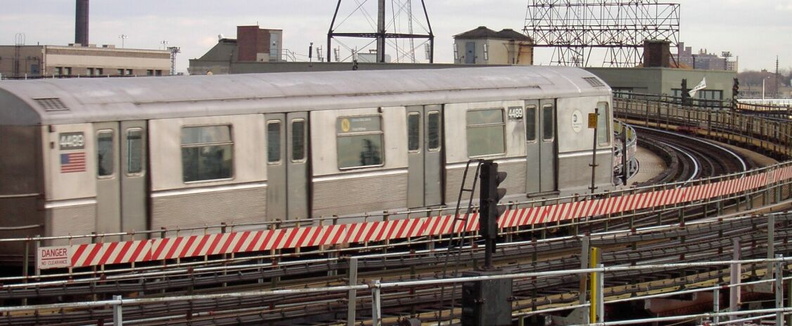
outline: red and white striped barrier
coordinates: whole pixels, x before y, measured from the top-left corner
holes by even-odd
[[[264,251],[305,247],[340,245],[443,235],[459,232],[471,232],[479,229],[477,214],[471,214],[464,223],[454,221],[454,217],[449,215],[421,218],[357,223],[327,226],[316,226],[270,230],[184,236],[160,239],[72,245],[68,247],[68,259],[64,259],[64,264],[38,265],[42,268],[79,267],[151,261],[212,255]],[[792,166],[746,177],[707,184],[613,197],[552,205],[508,210],[498,221],[499,228],[514,227],[562,221],[650,208],[700,200],[738,193],[792,178]],[[39,253],[56,247],[42,247]]]

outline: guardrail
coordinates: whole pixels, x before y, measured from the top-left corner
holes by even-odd
[[[113,264],[132,264],[156,261],[173,261],[179,265],[182,259],[220,257],[224,258],[265,252],[275,257],[282,250],[326,252],[350,247],[388,246],[445,241],[461,233],[471,236],[478,230],[477,214],[466,215],[463,222],[457,223],[452,208],[440,209],[399,211],[368,215],[320,217],[285,222],[279,221],[258,224],[218,225],[171,230],[160,230],[132,233],[94,234],[13,239],[0,239],[0,243],[14,241],[27,243],[39,260],[36,276],[42,267],[68,268],[70,273],[75,268],[103,266]],[[622,189],[600,193],[535,199],[507,203],[509,209],[498,221],[501,235],[507,238],[524,233],[541,234],[560,226],[579,228],[589,224],[620,220],[686,206],[717,207],[718,213],[730,205],[742,210],[752,208],[754,198],[762,198],[765,205],[785,199],[792,186],[792,162],[784,162],[772,166],[741,173],[698,180],[691,182]],[[683,126],[700,134],[763,150],[785,160],[789,157],[791,124],[730,111],[691,107],[669,102],[615,98],[614,111],[618,118],[636,120],[652,126],[673,129]],[[51,260],[57,262],[46,266],[41,265],[42,249],[51,254],[67,253]],[[637,147],[637,141],[634,137],[627,143]]]
[[[792,278],[782,276],[792,260],[777,254],[774,259],[755,259],[667,264],[642,264],[634,266],[617,266],[605,267],[600,264],[593,268],[553,271],[423,280],[395,281],[383,281],[376,279],[366,284],[356,285],[317,287],[296,289],[280,289],[199,295],[183,295],[152,298],[125,298],[117,294],[112,300],[88,301],[82,302],[0,307],[0,315],[39,315],[39,311],[86,310],[97,309],[93,314],[97,318],[102,319],[102,309],[110,308],[114,326],[124,323],[123,307],[160,305],[171,302],[192,302],[203,300],[254,298],[273,298],[305,294],[348,293],[350,313],[352,317],[358,305],[371,306],[371,325],[394,324],[402,320],[398,317],[384,318],[379,303],[389,295],[385,290],[421,286],[438,286],[470,282],[508,279],[512,282],[569,276],[592,280],[590,296],[583,290],[578,304],[558,304],[553,307],[536,307],[517,298],[511,302],[512,308],[511,318],[520,320],[535,315],[547,315],[555,311],[581,309],[585,312],[576,322],[591,325],[626,325],[668,321],[687,321],[696,320],[698,324],[713,322],[717,325],[721,319],[732,322],[762,320],[774,320],[778,326],[783,324],[785,316],[792,315],[792,308],[785,305],[782,286],[784,281],[789,282]],[[685,269],[691,267],[701,267],[730,270],[731,275],[737,275],[730,282],[689,288],[660,293],[646,291],[640,295],[623,298],[613,295],[607,297],[604,279],[607,273]],[[606,313],[603,308],[605,304],[712,292],[713,294],[713,311],[694,314],[605,322]],[[739,296],[730,300],[730,311],[720,311],[720,291],[729,289],[733,293],[764,284],[775,291],[776,297],[772,308],[740,309]],[[744,265],[765,265],[770,268],[765,272],[769,277],[759,281],[743,282],[740,278]],[[451,308],[451,311],[442,312],[416,313],[408,317],[414,320],[436,322],[454,315],[454,310],[460,311],[464,308]],[[162,322],[186,317],[182,314],[172,316],[150,317],[143,320],[129,320],[129,322]],[[221,311],[191,311],[186,318],[195,318],[210,314],[220,316]],[[368,291],[370,296],[358,298],[359,291]],[[349,274],[356,275],[358,270],[351,270]],[[357,266],[356,261],[349,266]],[[353,317],[351,323],[357,323]]]

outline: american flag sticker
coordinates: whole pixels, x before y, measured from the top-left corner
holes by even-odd
[[[86,159],[85,152],[78,152],[76,153],[64,153],[60,155],[61,167],[61,173],[84,172],[86,171]]]

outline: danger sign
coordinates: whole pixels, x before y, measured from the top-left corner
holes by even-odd
[[[45,247],[39,248],[37,258],[37,264],[40,269],[61,268],[66,267],[70,267],[71,256],[70,247],[68,246],[60,246],[56,247]]]

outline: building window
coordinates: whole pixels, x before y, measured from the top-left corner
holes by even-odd
[[[117,75],[122,76],[124,75],[124,69],[117,69]]]
[[[72,68],[70,67],[65,67],[63,73],[67,76],[71,76],[72,74]]]
[[[63,73],[63,67],[55,67],[55,73],[53,73],[57,76],[61,76]]]
[[[339,169],[344,169],[364,167],[379,166],[383,165],[383,134],[381,124],[380,116],[358,116],[356,117],[342,117],[337,120],[337,145],[338,165]]]
[[[89,76],[93,76],[95,72],[94,68],[87,68],[87,75]]]
[[[233,158],[233,144],[231,136],[231,125],[221,125],[219,126],[211,126],[183,127],[181,134],[183,180],[185,182],[224,179],[231,178],[232,174]]]
[[[467,137],[468,157],[474,157],[505,153],[505,124],[502,109],[485,109],[483,110],[472,110],[467,112]]]
[[[129,76],[133,75],[133,70],[131,69],[126,69],[126,75],[131,75]]]
[[[155,70],[155,75],[158,76],[162,76],[162,70]]]
[[[103,68],[96,68],[96,70],[95,71],[97,76],[105,75],[104,74]]]
[[[489,44],[485,43],[483,45],[483,56],[485,61],[488,61],[488,45]]]
[[[147,70],[147,76],[154,76],[154,70]]]

